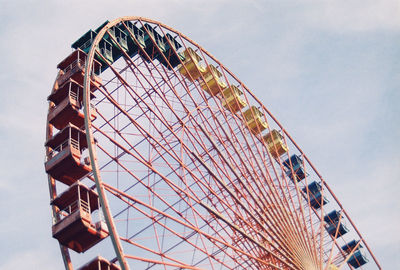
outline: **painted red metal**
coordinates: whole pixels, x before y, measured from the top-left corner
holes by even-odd
[[[85,73],[85,65],[87,57],[86,53],[79,49],[74,51],[56,66],[61,72],[57,78],[58,85],[62,85],[70,79],[75,81],[79,84],[83,85],[83,81]],[[90,88],[92,91],[101,85],[101,79],[94,74],[99,72],[101,65],[98,61],[94,60],[94,62],[91,77],[91,81]]]
[[[86,215],[81,211],[77,211],[67,217],[58,223],[54,224],[52,228],[53,237],[59,241],[61,245],[65,246],[77,252],[81,253],[86,251],[109,235],[108,234],[107,226],[103,223],[97,223],[93,224],[88,220]]]
[[[48,120],[51,125],[60,130],[62,129],[70,123],[78,127],[82,127],[84,124],[84,115],[82,110],[81,112],[83,97],[83,87],[73,80],[71,78],[66,82],[58,89],[48,97],[49,102],[50,100],[53,104],[49,110],[48,116]],[[93,121],[96,117],[96,110],[92,107],[90,116]]]
[[[120,270],[120,267],[114,263],[110,262],[104,258],[100,256],[98,256],[83,266],[77,269],[80,270]]]
[[[87,143],[85,139],[85,132],[81,130],[77,127],[69,123],[65,128],[60,131],[46,142],[45,146],[46,146],[54,150],[48,154],[45,164],[45,170],[51,177],[67,185],[71,185],[91,171],[91,167],[82,160],[82,151],[87,147]]]
[[[52,205],[57,207],[64,217],[52,226],[53,237],[57,239],[61,244],[79,253],[84,252],[108,236],[108,232],[104,223],[100,221],[96,222],[92,222],[92,212],[99,208],[98,197],[97,193],[84,185],[77,182],[52,201]]]
[[[169,27],[158,22],[138,17],[124,17],[104,24],[99,30],[87,55],[78,49],[58,65],[61,70],[49,100],[50,102],[46,170],[49,174],[49,187],[54,200],[58,182],[75,186],[78,179],[91,183],[95,182],[110,237],[121,269],[128,269],[131,262],[136,268],[175,267],[190,269],[240,268],[245,269],[322,269],[341,265],[347,268],[346,261],[353,253],[345,254],[340,247],[346,240],[346,236],[327,234],[323,217],[332,207],[342,210],[342,206],[310,161],[262,103],[227,69],[211,55],[190,39]],[[86,214],[78,210],[66,218],[59,218],[54,231],[61,243],[79,252],[91,246],[95,234]],[[302,190],[318,178],[321,182],[321,196],[334,198],[316,210]],[[107,62],[97,45],[104,37],[113,47],[113,52],[119,60],[107,67],[99,76],[94,75],[100,67],[94,58]],[[116,25],[128,35],[129,41],[139,45],[138,28],[148,38],[146,42],[151,49],[137,46],[137,51],[128,51],[114,34]],[[293,166],[282,163],[294,154],[301,155],[306,177],[299,183],[288,176],[293,172]],[[264,137],[280,130],[283,136],[278,138],[281,150],[265,141]],[[344,210],[342,219],[348,220],[376,263],[372,266],[380,267],[371,251]],[[79,142],[75,148],[67,147],[64,153],[55,151],[64,141],[73,138]],[[73,102],[69,96],[71,85],[84,92],[84,98],[78,97]],[[87,146],[91,165],[84,164],[81,160],[82,152]],[[84,132],[80,110],[80,101],[84,106]],[[92,98],[97,110],[96,121],[90,104]],[[235,89],[235,98],[231,98],[226,89]],[[170,65],[171,53],[179,64]],[[155,37],[165,37],[160,47]],[[52,136],[52,126],[62,130]],[[78,127],[65,131],[71,123]],[[57,217],[61,209],[53,208]],[[187,59],[179,58],[177,47],[180,53]],[[62,250],[68,263],[67,252]],[[88,263],[95,268],[97,263]],[[181,45],[172,44],[174,40]]]

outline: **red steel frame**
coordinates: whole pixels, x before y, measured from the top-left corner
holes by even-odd
[[[377,269],[381,269],[371,250],[330,188],[306,156],[274,117],[240,80],[209,53],[187,37],[173,29],[159,22],[140,17],[123,17],[108,23],[98,34],[92,44],[86,63],[84,85],[84,104],[85,124],[89,155],[93,171],[84,181],[95,183],[116,256],[122,269],[129,269],[130,261],[134,261],[133,265],[146,263],[147,267],[197,269],[235,268],[254,269],[327,269],[331,263],[352,269],[345,261],[353,254],[344,254],[340,247],[345,241],[336,234],[332,237],[325,231],[323,217],[326,213],[324,205],[314,210],[300,188],[308,185],[309,178],[321,181],[323,195],[327,195],[343,214],[354,230],[353,234],[365,246]],[[208,95],[197,83],[184,78],[174,67],[170,70],[149,56],[140,46],[140,54],[150,61],[145,61],[139,56],[132,58],[120,47],[124,60],[110,66],[97,93],[98,120],[92,122],[90,118],[90,76],[95,55],[100,55],[97,45],[110,28],[121,23],[126,29],[126,21],[136,22],[140,28],[145,22],[156,28],[161,35],[174,34],[184,50],[189,47],[196,49],[206,65],[213,64],[222,72],[222,79],[229,86],[238,84],[248,105],[257,105],[264,114],[263,118],[268,124],[267,132],[271,132],[271,126],[281,129],[290,153],[301,153],[308,176],[300,183],[294,183],[286,174],[282,161],[290,155],[275,160],[267,150],[261,136],[251,134],[244,122],[243,111],[234,114],[222,107],[218,97]],[[66,269],[73,269],[68,249],[61,246]],[[49,176],[49,186],[52,199],[56,197],[56,182]],[[52,136],[52,126],[47,124],[47,139]],[[167,63],[166,58],[153,40],[154,47]],[[192,261],[181,255],[190,252]],[[57,210],[53,208],[53,217],[57,218]],[[113,43],[119,44],[112,35]],[[130,212],[136,213],[134,217],[130,217]],[[131,31],[130,36],[137,41]]]

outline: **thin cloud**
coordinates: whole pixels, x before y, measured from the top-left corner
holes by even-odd
[[[341,1],[308,1],[307,9],[304,10],[305,20],[314,27],[342,33],[355,32],[362,32],[382,30],[400,30],[400,2],[395,0],[384,0],[380,1],[366,0]]]
[[[0,188],[3,192],[2,201],[24,211],[11,217],[12,222],[1,223],[3,231],[25,232],[27,222],[21,222],[29,211],[26,204],[42,214],[28,217],[49,219],[48,193],[43,161],[44,126],[47,106],[45,100],[50,91],[56,72],[56,64],[70,52],[70,44],[90,28],[94,28],[106,19],[113,19],[122,15],[137,15],[151,17],[176,28],[202,45],[225,64],[270,108],[319,169],[346,208],[379,259],[384,257],[390,267],[399,263],[387,255],[388,247],[396,246],[398,240],[399,208],[399,159],[393,154],[400,144],[394,139],[399,130],[394,110],[398,95],[388,93],[399,85],[399,78],[385,75],[398,69],[398,49],[392,49],[400,28],[399,1],[321,1],[311,0],[300,3],[293,1],[248,1],[205,1],[187,5],[177,1],[159,1],[135,2],[124,0],[117,6],[113,3],[104,1],[84,1],[59,2],[52,1],[20,3],[8,2],[2,12],[4,25],[0,32],[3,38],[0,48],[5,52],[0,77],[2,83],[0,127],[3,148]],[[50,220],[42,227],[31,227],[31,247],[22,246],[0,265],[0,269],[62,269],[62,262],[56,240],[50,238]],[[3,233],[3,242],[26,242],[27,233],[17,233],[10,235]],[[40,194],[44,200],[24,201],[19,195],[21,189],[32,194]],[[381,31],[392,32],[386,39],[374,34]],[[384,127],[384,134],[373,134],[378,127]],[[24,169],[17,172],[9,170],[17,165]],[[354,42],[354,36],[363,42]],[[379,143],[381,148],[372,150]]]

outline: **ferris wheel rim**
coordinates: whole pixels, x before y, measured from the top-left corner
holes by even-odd
[[[129,257],[129,255],[125,255],[122,249],[121,240],[115,227],[107,199],[107,195],[104,190],[104,184],[101,179],[101,175],[99,169],[95,145],[96,145],[93,135],[92,124],[92,120],[90,117],[90,78],[93,68],[93,64],[97,46],[109,28],[114,26],[121,22],[128,21],[140,21],[152,23],[176,33],[183,38],[199,48],[203,52],[222,67],[223,67],[223,71],[228,72],[236,81],[241,83],[241,85],[263,109],[275,122],[282,130],[299,151],[302,155],[303,152],[292,139],[283,127],[268,110],[246,86],[231,72],[214,57],[198,44],[174,29],[157,21],[142,17],[130,16],[119,18],[107,23],[98,33],[93,42],[89,51],[85,65],[83,89],[83,107],[86,136],[89,152],[90,163],[93,169],[93,177],[95,180],[104,215],[105,220],[109,228],[110,233],[110,237],[113,243],[120,265],[124,269],[129,269],[125,256]],[[380,269],[379,264],[370,249],[345,211],[343,207],[340,208],[344,211],[344,213],[353,226],[360,237],[360,239],[368,249],[370,254]],[[316,170],[309,160],[307,156],[303,155],[314,171],[324,183],[324,185],[333,196],[339,205],[341,206],[340,202],[338,201],[329,187]],[[47,134],[51,133],[48,129]],[[49,179],[50,184],[51,179]]]

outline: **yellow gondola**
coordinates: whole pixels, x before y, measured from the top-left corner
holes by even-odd
[[[199,63],[202,59],[192,48],[188,47],[184,52],[185,59],[183,63],[184,64],[180,66],[179,71],[182,75],[188,79],[188,80],[193,81],[197,79],[201,76],[201,74],[205,72],[205,68],[200,65]]]
[[[244,93],[239,89],[239,88],[233,85],[231,85],[231,86],[224,89],[223,91],[222,106],[229,110],[233,113],[236,113],[247,105],[246,101],[240,96]]]
[[[276,130],[274,129],[269,133],[262,137],[267,144],[268,151],[270,152],[273,157],[277,158],[282,155],[288,151],[288,149],[285,143],[284,144],[283,136]]]
[[[250,108],[243,113],[246,123],[247,126],[252,133],[256,135],[260,133],[268,127],[268,124],[264,121],[263,117],[263,113],[256,107],[255,106],[251,106]]]
[[[205,79],[200,82],[200,84],[202,89],[211,95],[215,95],[219,94],[222,90],[222,89],[226,88],[226,84],[221,80],[222,73],[214,66],[212,65],[208,65],[205,72],[203,74],[203,78]]]

